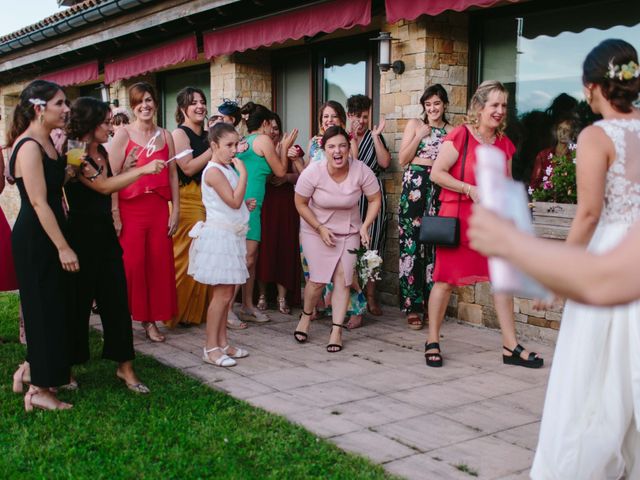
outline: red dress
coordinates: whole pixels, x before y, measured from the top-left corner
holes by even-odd
[[[299,305],[301,301],[301,288],[302,272],[300,260],[299,233],[299,216],[294,203],[294,185],[288,182],[277,187],[267,183],[265,196],[262,208],[262,235],[256,267],[256,277],[259,281],[267,283],[279,283],[287,289],[287,298],[290,305]]]
[[[2,210],[0,208],[0,291],[8,291],[18,289],[18,285],[14,265],[11,244],[11,229]]]
[[[171,199],[169,168],[156,175],[146,175],[119,192],[119,206],[122,224],[122,231],[119,238],[123,251],[123,259],[127,283],[129,306],[133,320],[144,322],[171,320],[177,313],[177,298],[172,239],[168,235],[169,208],[168,203]],[[156,159],[168,160],[169,150],[165,137],[165,145],[148,157],[142,148],[137,165],[142,166]],[[125,150],[125,156],[136,146],[141,147],[130,139]]]
[[[467,235],[468,223],[473,203],[471,199],[454,191],[442,188],[440,195],[441,205],[438,216],[448,216],[453,217],[458,214],[458,201],[461,196],[459,215],[460,225],[460,244],[456,247],[436,246],[436,257],[433,277],[435,282],[443,282],[455,285],[466,285],[488,280],[489,276],[487,258],[470,248]],[[459,158],[448,172],[456,179],[461,179],[461,159],[467,127],[463,125],[455,128],[443,140],[452,142],[455,148],[459,153]],[[469,131],[468,146],[465,167],[464,182],[471,185],[476,185],[475,168],[476,161],[475,152],[476,147],[480,144]],[[496,139],[494,145],[505,153],[507,159],[511,159],[515,151],[514,144],[504,135]],[[508,164],[505,162],[505,173],[508,169]]]

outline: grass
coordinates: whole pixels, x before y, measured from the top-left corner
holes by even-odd
[[[0,405],[0,479],[56,478],[125,479],[161,478],[166,479],[215,478],[236,479],[297,479],[301,478],[364,479],[390,478],[382,469],[363,458],[349,454],[280,417],[252,407],[223,393],[211,390],[178,371],[162,365],[149,357],[137,356],[136,368],[152,391],[150,396],[138,396],[125,389],[115,377],[115,363],[99,359],[101,338],[95,331],[91,336],[92,361],[75,371],[80,384],[80,391],[60,393],[61,398],[76,405],[69,411],[24,413],[22,397],[11,392],[10,376],[24,357],[24,347],[18,343],[18,300],[14,294],[0,294],[0,379]]]
[[[471,476],[476,477],[478,476],[478,472],[475,470],[469,467],[468,465],[462,463],[460,464],[454,465],[456,469],[457,469],[462,472],[466,473]]]

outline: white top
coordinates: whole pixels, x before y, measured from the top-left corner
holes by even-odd
[[[249,220],[249,211],[244,201],[239,209],[235,209],[227,205],[218,194],[215,189],[206,183],[206,173],[211,168],[215,168],[221,171],[224,175],[233,189],[238,185],[239,177],[231,165],[225,166],[213,161],[209,161],[203,172],[201,185],[202,195],[202,200],[206,210],[206,223],[229,224],[239,226],[247,225]]]

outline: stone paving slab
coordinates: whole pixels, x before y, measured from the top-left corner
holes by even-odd
[[[266,324],[250,324],[247,330],[229,332],[232,343],[247,348],[251,356],[239,360],[236,367],[226,369],[205,364],[201,359],[205,335],[204,326],[163,330],[167,337],[166,344],[154,344],[148,341],[139,325],[134,325],[134,341],[137,351],[154,357],[164,364],[177,368],[207,385],[266,410],[283,416],[346,450],[360,454],[384,466],[390,473],[410,479],[469,480],[473,478],[515,480],[526,479],[534,455],[553,346],[521,342],[545,357],[545,369],[536,370],[503,365],[501,359],[501,338],[498,332],[448,320],[443,327],[441,342],[445,363],[443,368],[426,368],[423,353],[426,330],[416,332],[407,328],[403,317],[397,309],[386,307],[382,317],[366,317],[364,328],[343,333],[343,352],[329,354],[325,349],[330,330],[330,319],[313,321],[308,344],[298,344],[292,336],[298,317],[269,311],[272,321]],[[94,316],[91,323],[99,329],[99,318]]]

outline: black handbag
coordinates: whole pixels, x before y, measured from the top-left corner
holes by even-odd
[[[459,194],[457,215],[455,217],[437,216],[426,215],[422,217],[421,225],[419,235],[420,242],[435,245],[453,247],[458,246],[460,239],[460,227],[459,216],[462,193]],[[462,157],[462,170],[461,181],[464,182],[465,167],[469,135],[468,129],[465,128],[466,131]]]

